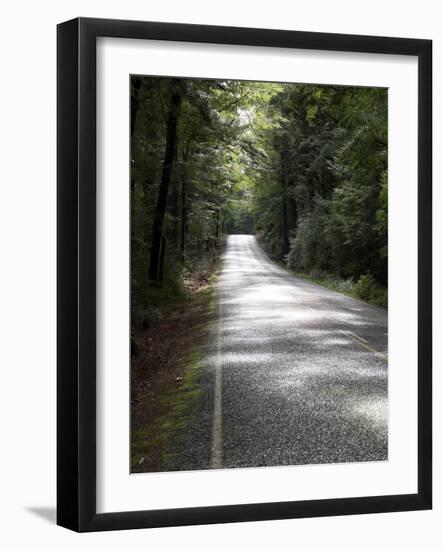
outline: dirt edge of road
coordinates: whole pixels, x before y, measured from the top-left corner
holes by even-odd
[[[178,432],[185,430],[192,422],[202,396],[200,381],[200,366],[201,352],[208,338],[208,334],[215,319],[216,303],[215,293],[217,276],[214,270],[208,278],[206,283],[193,290],[189,299],[169,316],[139,336],[142,342],[142,350],[138,357],[131,361],[131,473],[167,471],[171,469],[170,465],[174,462],[174,445]]]

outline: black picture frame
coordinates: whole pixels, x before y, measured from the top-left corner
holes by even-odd
[[[58,222],[57,267],[58,271],[57,438],[57,524],[78,532],[247,521],[431,509],[432,504],[432,393],[431,363],[432,325],[432,190],[431,186],[432,166],[432,44],[430,40],[334,34],[151,22],[80,18],[58,24],[57,137]],[[418,355],[418,490],[416,494],[383,495],[370,497],[282,502],[110,513],[96,513],[96,173],[96,37],[129,38],[219,44],[240,45],[416,56],[418,60]]]

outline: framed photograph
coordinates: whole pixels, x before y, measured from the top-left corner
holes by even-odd
[[[58,25],[58,524],[77,531],[91,531],[430,509],[432,504],[431,253],[431,174],[432,44],[429,40],[82,18]]]

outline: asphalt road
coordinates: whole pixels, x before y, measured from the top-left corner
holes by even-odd
[[[229,236],[218,284],[218,316],[207,352],[202,379],[205,401],[200,418],[193,427],[185,445],[187,458],[177,468],[224,468],[386,460],[388,452],[387,431],[387,312],[288,274],[269,259],[252,235]]]

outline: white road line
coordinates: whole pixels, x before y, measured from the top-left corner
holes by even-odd
[[[361,337],[350,331],[348,331],[349,335],[350,335],[354,338],[358,340],[362,343],[368,345],[369,345],[368,341]]]
[[[342,333],[349,337],[366,349],[371,352],[380,357],[387,362],[388,358],[386,354],[380,352],[373,348],[365,341],[361,338],[349,331],[342,331]]]
[[[380,357],[386,361],[388,361],[388,356],[385,354],[371,347],[366,340],[350,331],[346,330],[342,330],[341,333],[349,337],[369,351]],[[309,310],[315,311],[315,309],[307,304],[303,304],[302,306]]]
[[[222,364],[223,334],[223,305],[221,301],[221,281],[219,281],[218,321],[216,347],[215,383],[214,392],[213,417],[212,434],[211,459],[211,468],[221,468],[223,459],[222,446]]]

